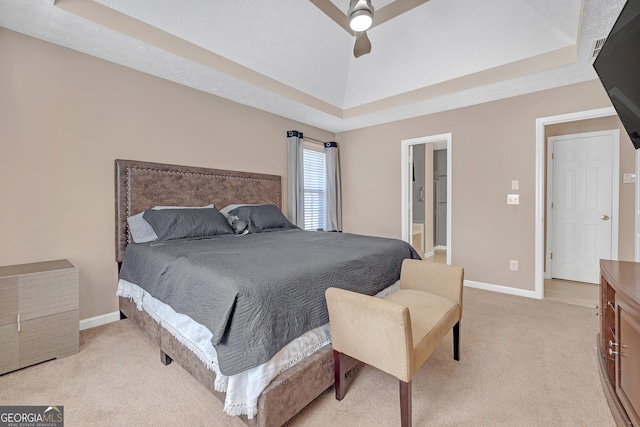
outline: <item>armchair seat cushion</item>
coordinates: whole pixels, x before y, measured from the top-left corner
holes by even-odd
[[[410,309],[412,336],[414,348],[411,372],[416,372],[438,346],[442,340],[461,317],[460,306],[457,302],[432,293],[409,289],[401,289],[389,295],[384,299]]]

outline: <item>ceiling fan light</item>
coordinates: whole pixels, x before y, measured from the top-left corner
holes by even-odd
[[[371,27],[372,23],[372,11],[365,9],[361,9],[353,12],[350,16],[350,27],[353,31],[358,32],[365,31]]]

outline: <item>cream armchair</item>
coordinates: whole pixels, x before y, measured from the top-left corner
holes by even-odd
[[[405,259],[402,266],[399,290],[382,299],[336,288],[330,288],[325,292],[328,307],[334,354],[336,399],[341,400],[344,396],[345,354],[396,377],[400,382],[401,423],[403,427],[411,425],[411,379],[452,327],[454,360],[459,360],[459,336],[462,305],[464,270],[459,267],[418,260]]]

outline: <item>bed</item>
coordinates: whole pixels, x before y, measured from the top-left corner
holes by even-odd
[[[162,363],[175,361],[224,402],[227,414],[240,416],[248,426],[281,426],[325,390],[333,384],[333,361],[322,288],[314,291],[297,283],[328,281],[333,286],[350,288],[359,276],[348,276],[363,261],[360,270],[376,270],[374,284],[362,292],[383,295],[393,290],[393,283],[399,276],[399,265],[404,257],[420,258],[411,246],[395,239],[385,239],[339,233],[309,232],[292,227],[268,233],[250,233],[245,236],[227,235],[204,238],[134,244],[126,219],[157,206],[199,207],[212,204],[219,209],[228,205],[271,206],[281,208],[281,180],[279,176],[125,160],[115,160],[116,214],[116,258],[121,276],[118,287],[120,311],[159,345]],[[198,273],[197,283],[207,280],[209,270],[195,262],[197,255],[184,255],[187,248],[221,263],[211,268],[221,275],[206,287],[224,285],[216,296],[214,305],[228,315],[223,323],[218,322],[217,314],[209,316],[210,305],[195,307],[203,298],[191,296],[174,302],[172,290],[163,293],[156,288],[169,289],[184,276]],[[374,253],[349,262],[349,267],[337,276],[326,266],[317,265],[317,276],[311,276],[311,269],[301,268],[306,259],[315,259],[314,266],[331,255],[319,249],[323,245],[336,246],[336,241],[350,253],[358,254],[366,248],[391,245],[392,253],[381,256]],[[263,268],[282,259],[276,248],[295,248],[285,258],[296,257],[290,269],[283,263],[271,273],[251,271],[252,265]],[[181,260],[166,267],[153,265],[158,254]],[[306,310],[294,307],[299,301],[316,304]],[[256,279],[255,287],[249,290],[243,286],[252,277]],[[243,262],[232,268],[228,267],[237,257],[239,253]],[[263,304],[268,309],[255,309],[247,302]],[[265,377],[259,387],[248,379]],[[250,262],[251,247],[260,253]],[[180,271],[174,265],[183,264],[186,258],[189,264]],[[270,288],[265,293],[258,277]],[[144,269],[131,267],[136,263],[144,265]],[[244,388],[248,394],[258,392],[256,396],[244,396]],[[307,252],[309,238],[314,248]],[[296,286],[310,290],[302,292],[296,291]],[[339,265],[341,256],[330,261]],[[238,339],[249,334],[249,342]],[[147,280],[147,275],[163,279]],[[254,350],[254,342],[262,343]],[[298,325],[303,317],[305,325]]]

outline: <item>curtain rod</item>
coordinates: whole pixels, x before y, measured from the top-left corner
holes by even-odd
[[[312,138],[311,137],[303,136],[303,139],[307,139],[324,144],[328,142],[334,142],[332,141],[323,141]]]
[[[335,144],[335,141],[323,141],[313,138],[304,136],[303,132],[301,132],[296,130],[292,130],[287,132],[287,137],[296,136],[296,137],[300,136],[303,139],[307,139],[313,141],[323,144]]]

